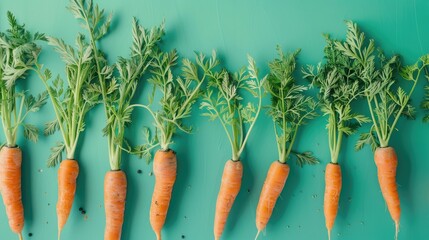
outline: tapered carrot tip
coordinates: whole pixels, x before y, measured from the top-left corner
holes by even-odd
[[[256,235],[255,240],[257,240],[259,236],[261,231],[259,229]]]
[[[398,238],[399,228],[399,222],[397,221],[395,221],[395,240],[399,239]]]
[[[331,238],[331,230],[328,230],[328,240],[332,239]]]
[[[156,232],[156,236],[157,240],[161,240],[161,234],[158,232]]]
[[[22,233],[18,233],[19,239],[20,240],[24,239],[22,237]]]

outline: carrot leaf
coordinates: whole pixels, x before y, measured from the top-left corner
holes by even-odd
[[[24,136],[30,140],[37,141],[38,130],[34,125],[23,123],[30,112],[36,112],[45,104],[46,100],[47,94],[43,93],[35,97],[25,92],[16,92],[17,81],[21,79],[25,79],[29,70],[35,65],[41,49],[36,43],[36,41],[45,40],[44,34],[38,33],[33,34],[26,30],[25,26],[20,24],[12,13],[8,11],[7,15],[9,23],[9,29],[0,33],[0,55],[2,58],[0,61],[0,77],[2,81],[0,81],[0,116],[7,146],[16,146],[17,133],[20,126],[24,127]]]
[[[106,15],[104,9],[101,9],[91,1],[77,0],[72,0],[69,6],[70,10],[77,19],[81,21],[83,27],[88,31],[90,48],[94,55],[95,68],[98,84],[91,84],[88,88],[89,92],[99,94],[99,98],[94,98],[88,97],[95,103],[99,102],[103,103],[106,120],[106,126],[103,130],[103,134],[107,137],[108,141],[109,159],[111,170],[119,170],[121,166],[121,157],[122,151],[130,152],[129,144],[125,140],[125,128],[131,124],[131,115],[135,106],[131,104],[133,98],[136,92],[137,86],[144,75],[149,73],[150,68],[153,61],[159,52],[158,45],[164,33],[164,25],[147,29],[143,28],[138,22],[137,19],[133,18],[132,25],[132,41],[130,57],[126,58],[120,56],[115,65],[109,65],[104,53],[97,46],[97,42],[103,38],[108,32],[111,21],[111,15]]]
[[[214,51],[212,55],[209,59],[202,54],[197,57],[196,65],[202,70],[202,78],[207,78],[209,88],[205,91],[200,108],[205,110],[204,116],[206,116],[211,120],[219,119],[222,126],[226,133],[232,149],[232,160],[239,160],[240,156],[243,151],[255,123],[259,115],[262,105],[263,89],[263,85],[267,77],[259,78],[259,73],[253,58],[248,55],[248,67],[240,69],[238,72],[230,73],[225,69],[217,70],[216,68],[219,64],[219,62]],[[251,102],[244,103],[244,92],[249,93],[258,100],[257,106]],[[249,128],[245,129],[246,125]]]
[[[325,35],[327,44],[324,50],[326,62],[318,64],[316,68],[310,65],[303,69],[303,73],[305,78],[311,81],[312,86],[319,87],[319,92],[318,96],[320,103],[320,108],[323,114],[329,117],[327,125],[328,133],[328,140],[331,156],[331,162],[337,163],[340,152],[342,141],[344,135],[351,135],[355,133],[362,123],[369,122],[369,119],[362,115],[352,111],[351,105],[355,100],[364,95],[364,93],[360,88],[359,84],[358,71],[349,56],[354,54],[352,47],[361,44],[355,39],[361,39],[362,35],[351,35],[347,37],[347,44],[342,47],[338,46],[337,42],[333,40],[327,35]],[[354,56],[353,59],[358,59],[358,61],[369,58],[367,52]],[[370,47],[365,51],[371,51]]]
[[[271,96],[271,104],[268,108],[268,113],[272,118],[274,124],[274,128],[279,156],[279,161],[283,163],[287,161],[291,152],[295,141],[298,128],[317,116],[316,109],[317,105],[312,97],[307,97],[303,94],[308,88],[301,85],[297,85],[294,75],[296,68],[296,58],[300,51],[299,49],[291,53],[285,54],[278,45],[277,49],[279,57],[269,63],[270,72],[264,85],[265,89]],[[302,154],[296,153],[298,166],[307,163],[316,163],[317,161],[308,151]]]
[[[348,60],[353,67],[354,73],[366,98],[370,112],[372,125],[369,133],[362,134],[355,147],[358,150],[362,148],[364,144],[369,144],[373,150],[377,147],[385,147],[387,146],[400,116],[404,116],[410,119],[415,119],[415,109],[410,103],[410,98],[420,77],[422,71],[429,63],[427,56],[421,57],[418,62],[412,65],[400,67],[399,56],[387,58],[380,48],[375,52],[376,47],[374,39],[366,40],[364,33],[360,31],[356,24],[347,20],[347,36],[346,41],[335,41],[335,48],[348,58]],[[397,77],[398,73],[404,79],[412,83],[411,89],[407,92],[401,87],[397,87],[394,91],[394,85],[398,82]]]
[[[62,142],[57,142],[56,146],[52,147],[51,149],[51,153],[47,161],[47,166],[50,167],[54,167],[59,164],[62,160],[62,153],[65,149],[66,147],[64,143]]]

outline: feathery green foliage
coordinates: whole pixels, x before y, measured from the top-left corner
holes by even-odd
[[[137,147],[137,152],[141,150],[140,154],[148,159],[151,159],[151,150],[159,144],[162,150],[169,150],[169,145],[173,143],[172,138],[178,129],[186,133],[190,133],[192,128],[184,125],[183,120],[190,117],[192,107],[201,95],[201,87],[205,79],[199,79],[197,66],[187,59],[182,60],[183,65],[181,69],[181,75],[174,78],[173,71],[177,64],[178,56],[177,52],[174,50],[170,52],[159,52],[155,57],[152,63],[151,76],[148,81],[153,84],[153,92],[148,105],[138,104],[133,105],[130,107],[142,107],[148,110],[154,121],[154,125],[156,129],[154,138],[150,139],[149,133],[146,128],[145,133],[147,140],[146,144]],[[151,107],[155,95],[157,89],[161,94],[160,104],[162,108],[158,111],[154,111]]]
[[[41,50],[40,46],[36,45],[36,41],[42,40],[46,40],[45,35],[38,33],[32,34],[26,29],[24,25],[20,25],[14,15],[10,12],[7,13],[10,28],[4,32],[0,32],[0,79],[0,114],[2,125],[6,138],[6,145],[12,147],[16,146],[17,132],[21,125],[24,130],[24,136],[28,139],[34,141],[38,141],[38,129],[33,125],[23,123],[29,112],[36,112],[46,103],[47,93],[44,92],[35,97],[31,95],[26,91],[20,92],[16,91],[17,80],[25,78],[28,72],[36,63]]]
[[[316,70],[310,65],[303,69],[304,77],[311,81],[313,86],[320,88],[319,95],[320,106],[323,114],[328,116],[328,122],[327,126],[328,132],[328,140],[331,156],[331,162],[337,163],[342,143],[343,135],[351,135],[356,132],[360,125],[369,121],[369,119],[362,115],[353,112],[351,108],[352,102],[364,94],[359,85],[358,70],[351,60],[338,49],[335,45],[335,41],[327,35],[325,35],[327,44],[324,50],[326,62],[318,64]]]
[[[216,67],[220,64],[214,51],[212,57],[208,59],[201,53],[197,58],[196,64],[202,71],[201,79],[207,78],[208,84],[208,88],[204,94],[200,108],[207,110],[203,115],[208,117],[211,120],[219,119],[226,133],[232,149],[232,160],[235,161],[239,160],[240,156],[244,149],[262,107],[263,85],[267,77],[266,76],[261,79],[258,77],[259,73],[253,58],[248,55],[248,67],[240,69],[238,72],[231,74],[227,70],[223,69],[216,71]],[[249,93],[259,101],[256,106],[251,102],[243,103],[243,90]],[[248,127],[247,132],[245,128],[246,124]]]
[[[347,57],[356,71],[356,75],[360,82],[361,87],[367,100],[372,122],[372,126],[369,132],[362,134],[355,147],[359,151],[365,144],[369,144],[374,151],[378,147],[387,147],[398,120],[401,115],[411,119],[415,119],[415,108],[408,103],[423,70],[429,63],[429,59],[428,55],[421,57],[418,62],[410,66],[401,67],[398,56],[387,58],[380,49],[376,53],[375,48],[375,44],[373,39],[366,41],[364,33],[360,31],[355,23],[347,21],[347,36],[346,41],[336,41],[335,46],[343,55]],[[408,93],[400,87],[393,90],[394,86],[397,81],[398,70],[401,77],[413,84]]]
[[[134,17],[132,25],[132,36],[133,40],[132,44],[130,57],[126,58],[120,57],[114,66],[110,66],[102,51],[97,46],[97,42],[103,38],[108,32],[111,20],[111,15],[107,16],[104,11],[90,1],[78,0],[72,0],[69,8],[76,18],[80,20],[83,26],[89,33],[90,45],[94,55],[98,84],[92,84],[89,90],[98,93],[101,97],[101,102],[103,103],[107,121],[107,124],[103,131],[104,135],[108,137],[108,145],[110,166],[112,170],[116,170],[120,169],[121,163],[121,154],[124,149],[124,144],[128,145],[125,140],[125,129],[131,122],[131,116],[133,108],[131,102],[136,91],[137,85],[143,76],[148,73],[154,60],[158,55],[158,45],[164,33],[164,25],[150,29],[143,28]]]
[[[272,118],[274,123],[274,127],[280,162],[285,163],[288,159],[291,153],[295,153],[297,159],[297,163],[301,166],[304,164],[313,164],[318,163],[317,159],[310,152],[306,152],[301,154],[292,151],[293,145],[295,141],[299,126],[305,125],[307,120],[313,119],[317,116],[316,109],[317,105],[312,97],[307,97],[302,94],[307,90],[307,87],[295,84],[296,81],[293,75],[295,73],[297,56],[300,50],[285,55],[282,51],[280,47],[278,47],[279,58],[275,59],[269,64],[270,72],[264,85],[266,91],[270,93],[271,97],[271,104],[268,108],[268,113]]]
[[[75,159],[75,152],[79,139],[80,133],[84,131],[86,114],[97,102],[99,97],[99,93],[91,90],[95,75],[94,58],[92,48],[86,41],[84,35],[78,34],[76,41],[76,47],[67,44],[61,39],[50,37],[47,38],[48,44],[54,47],[64,61],[67,85],[65,86],[63,79],[58,76],[51,81],[52,77],[51,71],[48,69],[43,70],[43,65],[36,63],[35,69],[45,86],[50,97],[55,113],[56,119],[46,124],[44,134],[49,135],[53,134],[59,129],[63,138],[62,148],[53,147],[47,162],[48,167],[53,167],[60,163],[62,157],[62,153],[59,149],[65,150],[68,159]]]

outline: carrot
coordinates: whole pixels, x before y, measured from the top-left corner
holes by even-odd
[[[169,52],[158,51],[152,55],[154,58],[151,63],[151,71],[152,75],[148,82],[153,84],[153,95],[158,90],[163,100],[159,102],[160,106],[156,107],[156,111],[152,108],[153,100],[146,104],[134,104],[129,107],[139,107],[148,111],[153,118],[155,136],[151,139],[149,127],[145,127],[146,143],[137,147],[136,153],[139,157],[143,156],[149,160],[151,156],[152,149],[159,146],[161,149],[155,153],[153,169],[156,179],[150,211],[150,223],[158,239],[161,239],[161,231],[166,220],[168,210],[171,198],[171,194],[176,177],[177,164],[175,151],[170,150],[170,146],[173,142],[173,138],[178,132],[191,133],[191,127],[185,125],[183,120],[191,116],[192,107],[201,95],[201,88],[205,78],[201,79],[195,77],[198,73],[197,67],[188,59],[183,60],[180,77],[173,74],[174,69],[177,65],[178,54],[176,50]]]
[[[242,181],[243,170],[243,166],[241,161],[236,161],[228,160],[225,165],[224,169],[220,188],[217,199],[216,206],[214,226],[214,235],[216,240],[220,239],[227,221],[228,216],[236,197],[239,193]]]
[[[299,127],[317,116],[315,111],[317,105],[312,97],[307,97],[302,94],[308,88],[301,85],[297,85],[295,80],[296,58],[300,51],[300,48],[292,53],[284,54],[281,48],[277,47],[279,57],[269,63],[270,72],[268,75],[265,87],[266,91],[270,93],[271,100],[271,104],[267,106],[269,114],[273,120],[274,130],[279,158],[278,160],[272,163],[268,171],[260,196],[256,211],[256,226],[258,231],[255,238],[256,240],[260,233],[266,226],[273,212],[276,203],[284,187],[289,174],[290,169],[287,162],[291,154],[296,155],[298,165],[309,164],[315,164],[319,161],[309,152],[299,153],[292,150],[294,145]]]
[[[13,232],[18,234],[21,240],[22,237],[21,234],[23,229],[24,223],[24,211],[22,202],[21,185],[21,173],[22,153],[19,147],[11,147],[3,146],[0,151],[0,189],[8,218],[10,227]]]
[[[265,228],[272,214],[275,205],[278,198],[284,187],[289,174],[290,168],[288,164],[276,161],[271,164],[269,169],[262,189],[257,207],[256,214],[256,225],[258,230],[258,234]]]
[[[347,24],[348,31],[346,41],[336,43],[336,47],[343,54],[348,57],[347,61],[359,71],[356,74],[359,78],[361,86],[366,98],[371,118],[372,125],[369,132],[362,133],[358,141],[355,146],[356,151],[362,149],[366,144],[370,145],[374,153],[374,158],[378,171],[378,177],[383,196],[387,204],[391,216],[395,223],[395,239],[397,239],[399,230],[400,208],[400,202],[396,184],[396,169],[398,164],[396,154],[393,148],[389,147],[389,142],[393,134],[397,129],[396,125],[401,115],[414,120],[415,114],[414,108],[410,103],[410,99],[422,74],[429,65],[429,55],[424,55],[414,64],[410,66],[401,66],[399,56],[395,55],[389,58],[383,54],[375,44],[373,39],[366,41],[364,33],[360,31],[355,23],[348,21]],[[407,92],[396,82],[402,78],[412,85]],[[423,108],[429,106],[426,100],[422,104]]]
[[[338,162],[344,136],[350,136],[357,132],[358,128],[364,123],[370,122],[369,118],[363,115],[355,113],[352,108],[352,103],[359,98],[364,96],[366,92],[360,89],[361,84],[358,78],[350,78],[350,76],[361,76],[359,69],[355,64],[351,64],[346,54],[342,53],[338,46],[340,42],[332,40],[327,34],[326,39],[327,44],[324,49],[326,62],[318,64],[317,68],[309,65],[304,72],[304,77],[310,79],[314,85],[320,88],[319,95],[321,110],[328,118],[327,131],[328,129],[328,143],[331,157],[330,162],[326,167],[325,176],[325,188],[324,207],[325,221],[329,239],[337,215],[341,188],[341,171]]]
[[[165,222],[171,198],[172,189],[175,182],[177,173],[176,174],[177,166],[176,155],[174,151],[170,150],[164,151],[160,150],[155,153],[153,167],[153,171],[155,178],[155,184],[150,210],[150,223],[152,227],[156,234],[158,240],[161,240],[161,230]]]
[[[324,211],[326,227],[328,231],[328,236],[330,240],[331,237],[331,231],[333,227],[338,210],[339,201],[342,184],[342,180],[341,169],[339,164],[328,163],[326,167],[325,174],[325,183],[324,206]]]
[[[259,73],[254,60],[251,56],[248,56],[248,66],[237,73],[231,73],[224,69],[217,71],[214,69],[219,65],[219,61],[216,57],[216,53],[212,52],[212,58],[206,59],[202,53],[197,59],[197,64],[204,72],[203,76],[207,76],[208,80],[208,87],[204,94],[200,108],[207,111],[202,114],[212,120],[218,119],[224,130],[231,146],[232,154],[231,160],[228,160],[225,165],[220,188],[217,199],[214,223],[214,233],[215,239],[220,239],[222,234],[230,211],[234,201],[240,189],[243,172],[243,167],[240,161],[240,157],[244,150],[250,135],[260,113],[262,107],[263,85],[267,77],[259,78]],[[258,100],[257,106],[251,102],[245,103],[242,94],[245,90]]]
[[[40,46],[35,43],[37,41],[46,39],[44,34],[38,33],[32,34],[26,29],[24,24],[19,24],[16,18],[11,12],[7,12],[7,16],[9,24],[9,29],[0,33],[2,41],[7,44],[2,44],[0,52],[1,57],[0,62],[0,116],[1,124],[5,139],[5,145],[1,148],[0,159],[0,190],[2,194],[10,227],[12,231],[18,234],[20,239],[22,239],[22,231],[24,224],[24,211],[22,202],[21,183],[21,171],[22,155],[21,151],[17,146],[18,131],[23,127],[23,134],[26,139],[37,142],[38,138],[38,128],[31,124],[26,123],[25,120],[30,112],[37,112],[46,103],[47,95],[46,91],[36,97],[28,93],[26,89],[21,90],[17,87],[18,83],[25,79],[28,74],[28,70],[32,69],[36,63],[41,50]]]
[[[398,163],[397,156],[393,147],[385,147],[383,148],[377,148],[374,154],[374,158],[378,171],[378,178],[382,194],[386,202],[389,211],[392,218],[395,223],[395,235],[397,239],[399,228],[399,223],[401,210],[400,205],[400,201],[396,181],[396,172]]]
[[[57,208],[58,228],[58,234],[59,236],[67,220],[71,210],[75,194],[76,188],[76,180],[78,176],[79,172],[79,166],[77,160],[68,159],[62,161],[59,168],[58,173],[58,200],[56,208]]]
[[[127,183],[126,174],[120,170],[115,171],[110,171],[106,173],[104,183],[104,199],[106,219],[106,225],[104,239],[107,240],[120,240],[121,238],[122,227],[124,219],[125,202],[127,190]]]

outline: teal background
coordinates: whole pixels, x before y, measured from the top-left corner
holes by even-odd
[[[343,38],[346,30],[343,20],[349,19],[357,22],[364,31],[381,45],[387,54],[400,53],[404,63],[411,64],[422,54],[429,52],[429,1],[421,0],[408,1],[376,0],[348,1],[332,0],[318,1],[300,0],[274,1],[236,0],[203,1],[193,0],[161,1],[135,0],[111,1],[95,1],[114,15],[111,32],[101,44],[112,63],[119,55],[127,55],[131,40],[131,18],[136,15],[144,26],[152,26],[166,20],[165,49],[177,48],[181,56],[192,57],[195,50],[209,54],[215,48],[224,64],[232,71],[246,64],[246,54],[252,54],[264,75],[267,71],[267,63],[276,56],[275,47],[279,43],[285,51],[303,48],[298,61],[300,65],[318,63],[322,58],[324,42],[322,32]],[[196,127],[193,135],[178,134],[174,148],[178,153],[178,175],[167,221],[163,230],[163,239],[189,239],[194,240],[211,239],[215,204],[224,163],[231,155],[226,136],[218,122],[210,122],[200,116],[201,111],[196,107],[191,122]],[[325,118],[321,117],[301,129],[295,148],[300,151],[312,150],[321,161],[320,165],[300,167],[291,162],[291,173],[268,226],[258,239],[327,239],[323,214],[324,168],[329,159]],[[331,239],[359,240],[364,239],[394,239],[394,226],[380,192],[371,151],[368,147],[358,153],[354,151],[355,136],[345,139],[340,159],[343,173],[343,186],[339,211]],[[396,148],[399,160],[398,182],[402,211],[399,239],[408,240],[428,239],[429,194],[428,125],[421,122],[423,114],[419,109],[417,121],[400,120],[390,145]],[[104,230],[103,185],[104,173],[109,170],[106,139],[100,134],[105,121],[101,106],[88,113],[87,130],[83,136],[78,155],[81,169],[74,206],[62,236],[63,240],[85,240],[102,239]],[[57,229],[55,205],[57,196],[57,169],[48,169],[45,165],[50,149],[60,138],[60,134],[49,137],[42,136],[37,144],[26,142],[21,136],[18,141],[23,150],[23,196],[25,207],[24,239],[41,240],[56,239]],[[255,239],[255,212],[260,190],[270,163],[278,157],[270,118],[264,113],[258,121],[243,157],[244,175],[242,187],[229,218],[223,239]],[[80,28],[78,23],[66,9],[67,0],[2,0],[0,4],[0,25],[3,30],[6,26],[6,11],[10,10],[32,30],[63,38],[71,44]],[[149,209],[154,180],[151,174],[152,165],[133,156],[124,155],[123,169],[127,172],[129,186],[122,239],[156,239],[149,225]],[[134,115],[134,121],[127,137],[133,143],[142,143],[141,128],[144,123],[148,124],[148,116],[138,109]],[[63,64],[51,48],[43,44],[44,50],[40,60],[55,73],[63,74]],[[40,126],[54,117],[50,102],[38,113],[31,115],[27,120]],[[0,240],[18,239],[8,228],[3,204],[0,204]],[[40,81],[33,74],[24,83],[34,94],[44,90]],[[421,102],[426,81],[422,78],[413,97],[415,106]],[[136,101],[147,100],[145,81]],[[367,113],[365,104],[361,101],[356,109],[363,113]],[[86,216],[78,211],[79,207],[86,209]],[[263,102],[270,103],[268,97]],[[143,174],[136,173],[139,168]]]

